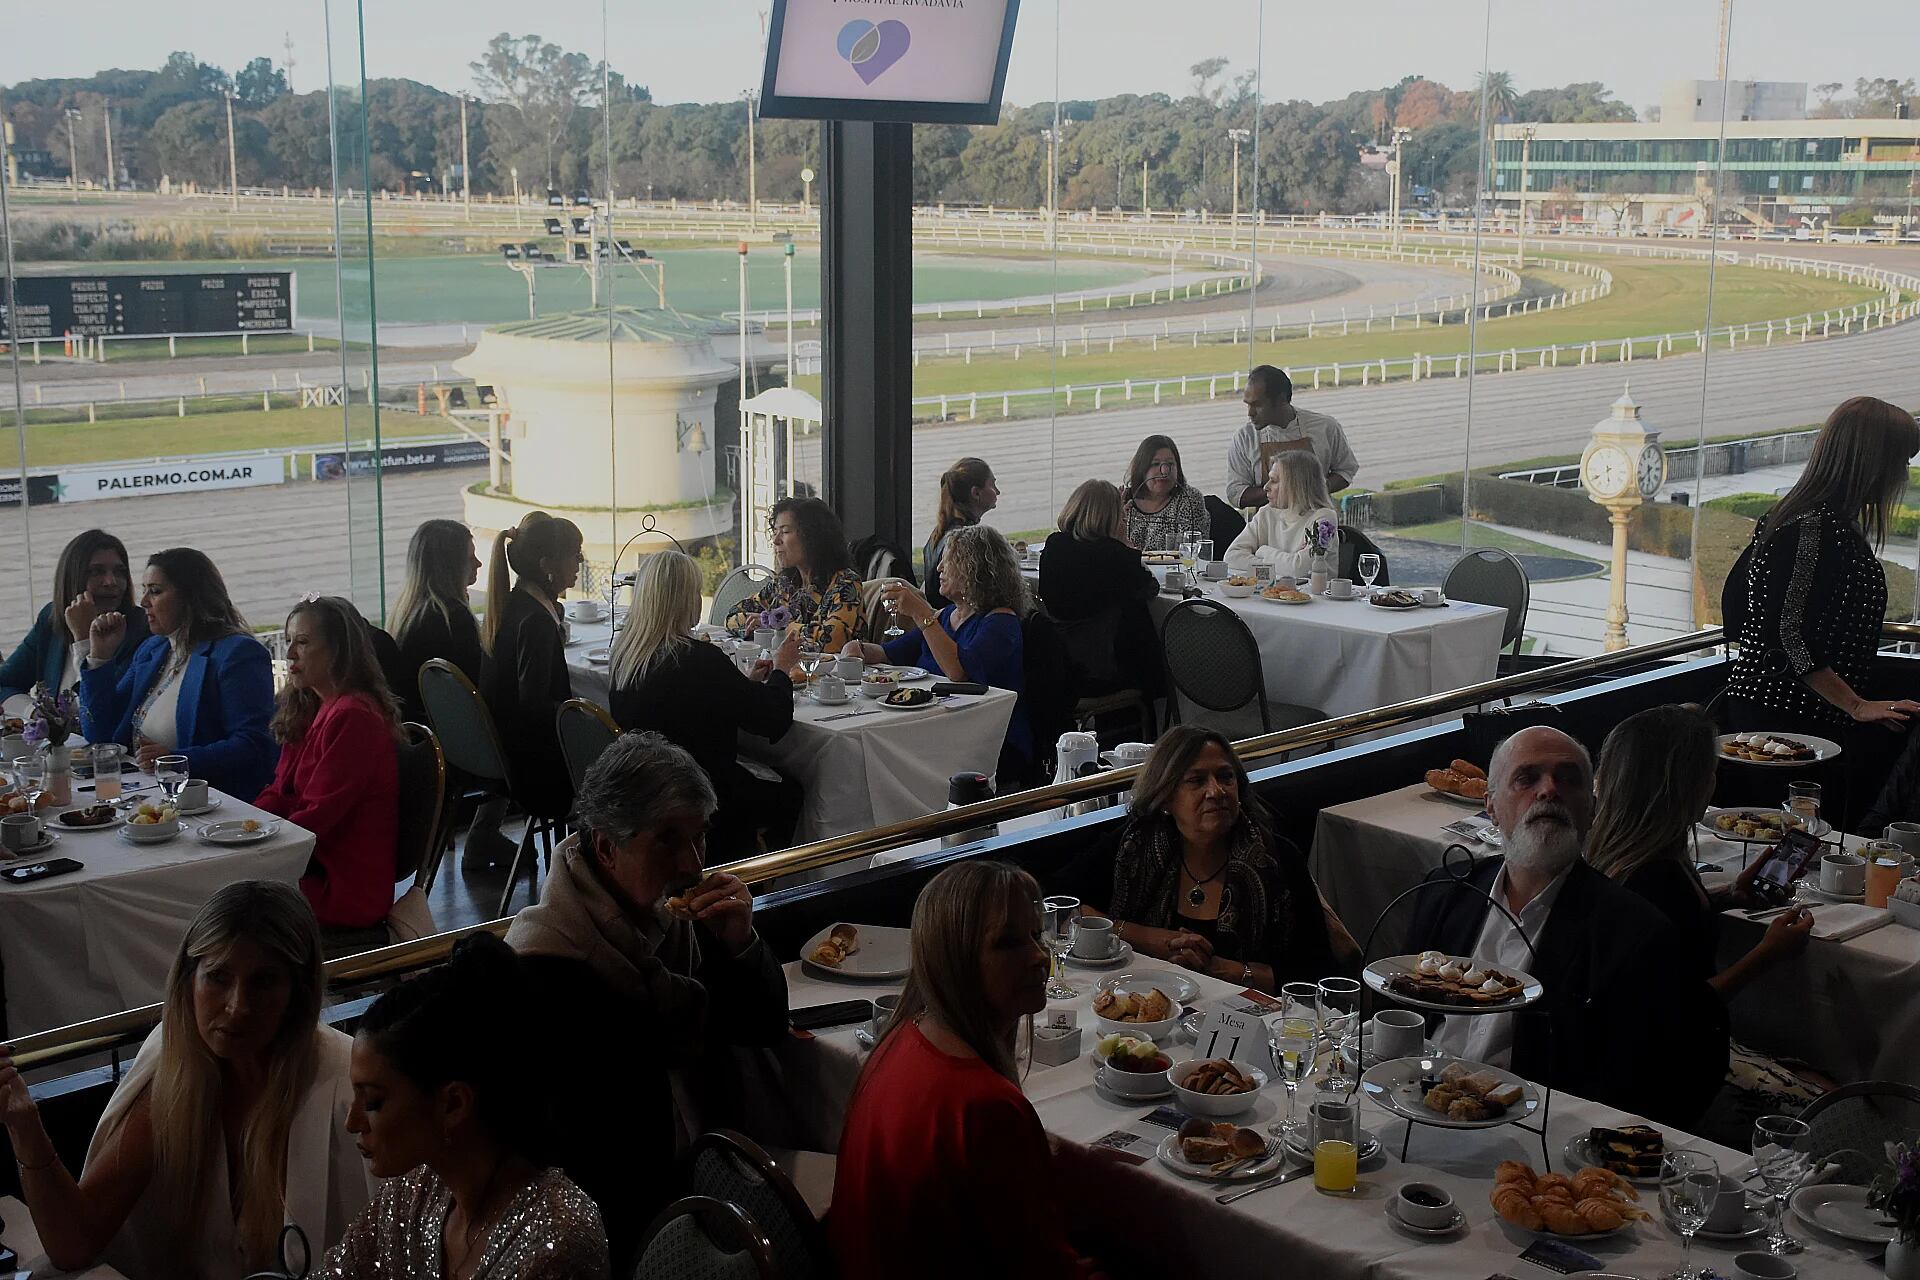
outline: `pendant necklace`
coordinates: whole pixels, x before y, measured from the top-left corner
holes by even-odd
[[[1183,856],[1182,865],[1188,876],[1194,882],[1187,895],[1188,902],[1195,906],[1203,906],[1205,898],[1205,885],[1223,874],[1227,864],[1224,860],[1217,870],[1202,880],[1195,875]]]

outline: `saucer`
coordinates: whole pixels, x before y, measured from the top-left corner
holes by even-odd
[[[1069,950],[1062,953],[1062,957],[1066,962],[1090,968],[1111,968],[1125,963],[1133,957],[1133,946],[1124,940],[1116,940],[1115,949],[1110,956],[1096,959],[1081,956]]]
[[[1466,1222],[1465,1213],[1455,1205],[1453,1221],[1445,1227],[1433,1228],[1413,1225],[1400,1216],[1398,1209],[1398,1196],[1390,1196],[1385,1203],[1384,1211],[1387,1218],[1396,1226],[1414,1235],[1432,1239],[1447,1237],[1460,1231]]]
[[[33,845],[17,849],[7,848],[0,848],[0,858],[13,858],[26,857],[49,850],[58,842],[58,834],[49,827],[42,827],[40,840]]]

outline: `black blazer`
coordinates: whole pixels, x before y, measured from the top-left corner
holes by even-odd
[[[1691,1127],[1720,1088],[1728,1067],[1728,1034],[1725,1008],[1691,963],[1692,951],[1669,921],[1641,897],[1606,878],[1583,861],[1573,865],[1536,944],[1538,963],[1529,970],[1545,987],[1542,1002],[1516,1015],[1512,1071],[1525,1077],[1677,1127]],[[1483,894],[1456,885],[1425,890],[1417,899],[1409,949],[1435,949],[1459,956],[1471,955],[1491,906]],[[1478,864],[1468,880],[1480,890],[1490,893],[1503,860],[1495,857]],[[1444,884],[1448,873],[1443,868],[1429,875],[1428,884]]]
[[[655,730],[687,750],[707,773],[714,786],[722,813],[730,813],[745,772],[737,762],[737,735],[743,731],[777,742],[787,731],[793,719],[792,686],[786,673],[773,671],[764,683],[748,679],[716,645],[695,641],[682,646],[678,655],[657,664],[642,681],[613,689],[608,709],[622,730]]]
[[[1079,680],[1078,691],[1084,696],[1132,686],[1153,694],[1160,693],[1164,678],[1159,641],[1147,605],[1159,592],[1159,584],[1142,562],[1140,551],[1114,538],[1085,541],[1057,531],[1046,539],[1039,570],[1039,593],[1049,616],[1057,621]]]
[[[408,720],[427,724],[425,709],[419,693],[418,674],[422,665],[430,659],[439,658],[449,661],[479,687],[484,677],[485,657],[477,622],[468,610],[456,610],[450,623],[438,608],[429,607],[421,611],[417,620],[404,637],[398,637],[398,662],[391,684]]]
[[[546,605],[518,586],[507,596],[491,653],[485,662],[480,690],[495,719],[515,785],[515,798],[538,817],[564,817],[572,804],[572,786],[558,743],[556,716],[559,705],[571,696],[570,676],[564,659],[564,639],[559,621]]]

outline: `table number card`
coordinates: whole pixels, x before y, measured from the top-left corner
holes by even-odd
[[[1196,1058],[1228,1058],[1251,1064],[1276,1079],[1264,1025],[1258,1016],[1230,1008],[1216,1008],[1205,1015],[1196,1033]]]

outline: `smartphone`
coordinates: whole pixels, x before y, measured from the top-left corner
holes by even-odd
[[[1817,863],[1823,851],[1821,841],[1805,828],[1791,828],[1767,850],[1755,872],[1755,882],[1764,881],[1779,890],[1790,890],[1794,882],[1805,876]]]
[[[937,682],[931,686],[931,691],[936,697],[956,694],[975,695],[984,695],[990,690],[986,684],[974,682]]]
[[[851,1000],[793,1010],[790,1015],[791,1024],[797,1028],[810,1031],[870,1021],[874,1014],[874,1006],[870,1000]]]
[[[73,859],[59,858],[29,865],[10,867],[0,870],[0,879],[16,884],[24,884],[73,872],[83,869],[83,864]]]

